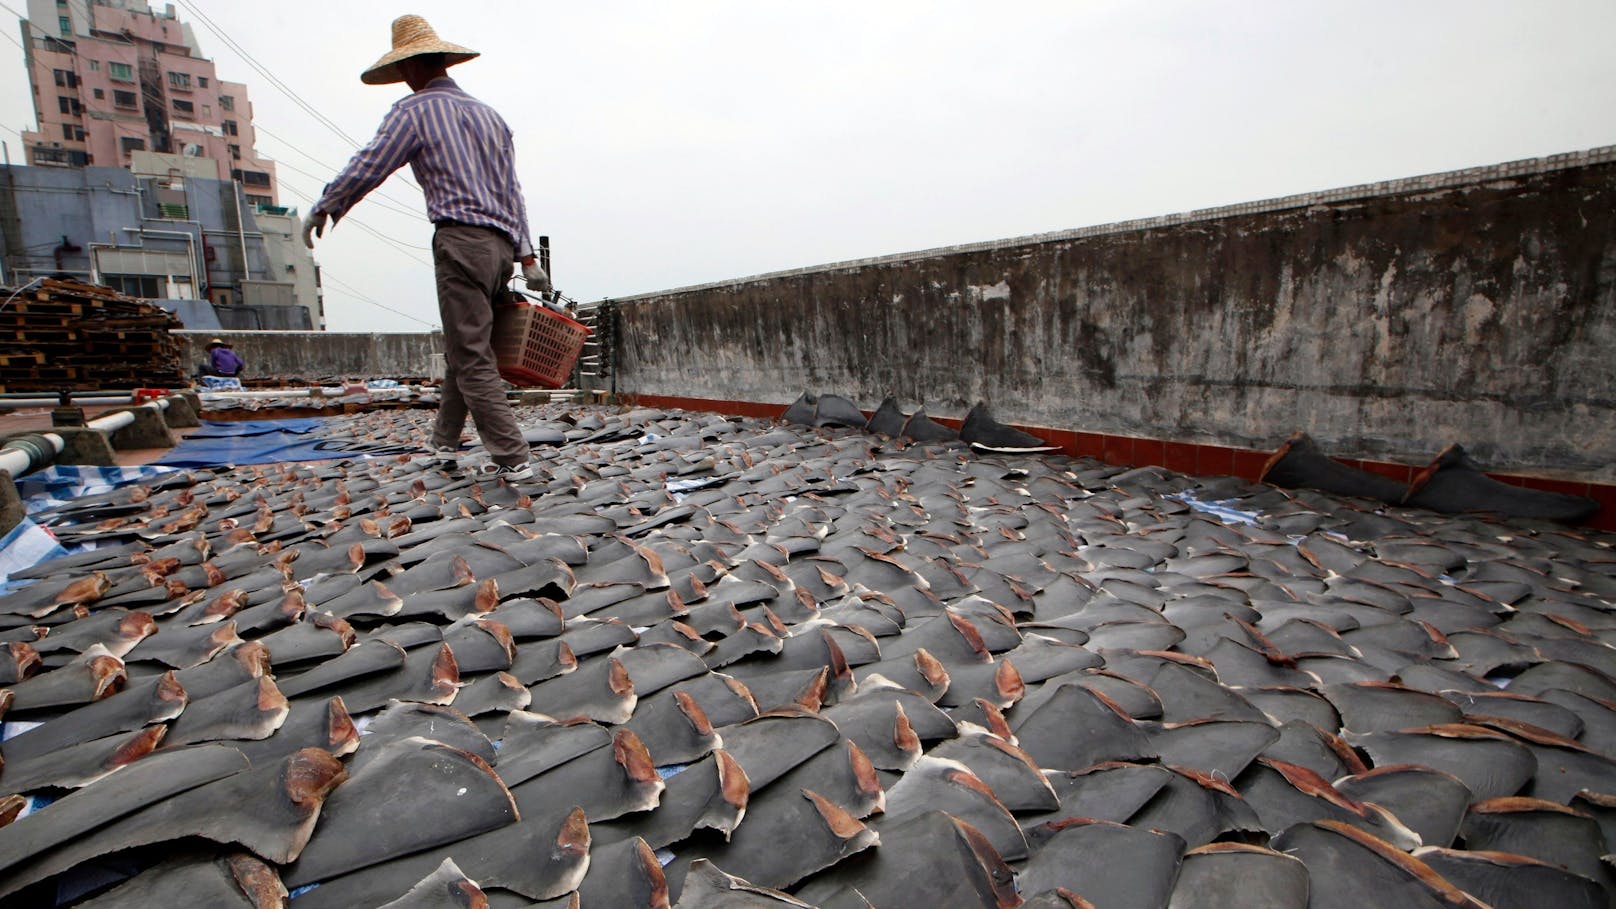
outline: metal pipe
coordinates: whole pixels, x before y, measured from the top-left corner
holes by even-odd
[[[233,196],[242,256],[242,281],[250,280],[250,267],[248,261],[248,251],[244,226],[242,219],[241,198],[244,191],[240,182],[233,180]]]

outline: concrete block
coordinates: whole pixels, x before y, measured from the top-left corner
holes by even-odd
[[[111,466],[115,464],[113,448],[105,433],[90,428],[62,428],[58,427],[46,431],[62,438],[64,443],[63,450],[55,456],[53,463],[66,465]],[[11,433],[0,438],[0,445],[13,438],[34,433]]]
[[[172,448],[177,442],[164,421],[161,411],[156,408],[143,406],[128,409],[135,417],[134,423],[113,432],[110,438],[111,446],[116,449]]]
[[[8,471],[0,470],[0,535],[8,533],[20,523],[25,516],[26,512],[19,495],[14,479]]]
[[[171,428],[198,427],[200,423],[198,406],[193,404],[192,396],[182,395],[171,395],[167,398],[168,406],[163,415],[166,425]]]

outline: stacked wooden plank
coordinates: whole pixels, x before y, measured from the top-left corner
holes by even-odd
[[[187,384],[182,343],[169,332],[181,326],[177,318],[154,304],[118,293],[110,288],[64,279],[47,279],[19,293],[0,288],[0,297],[11,298],[0,309],[0,392],[116,389],[183,386]]]

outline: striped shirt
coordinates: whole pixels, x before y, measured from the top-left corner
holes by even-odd
[[[490,106],[470,96],[445,75],[399,101],[390,109],[372,141],[358,152],[326,188],[310,213],[329,213],[334,224],[373,189],[407,162],[424,193],[429,221],[450,221],[499,229],[512,239],[518,259],[532,254],[525,204],[514,166],[514,149],[509,125]]]

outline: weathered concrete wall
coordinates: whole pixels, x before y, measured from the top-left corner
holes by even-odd
[[[1424,462],[1449,442],[1461,441],[1489,468],[1556,473],[1604,483],[1616,478],[1616,148],[1039,237],[832,265],[621,300],[623,350],[619,384],[626,393],[783,404],[805,390],[844,393],[871,410],[887,393],[938,416],[961,416],[975,400],[987,400],[1001,420],[1018,424],[1269,450],[1300,428],[1336,455]]]
[[[262,331],[256,332],[175,332],[187,345],[188,373],[207,358],[207,345],[215,336],[228,341],[247,363],[247,376],[276,376],[301,378],[310,381],[390,377],[442,378],[442,335],[438,332],[406,334]]]

